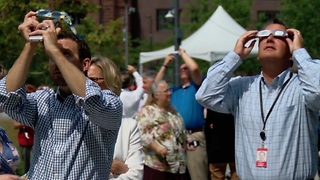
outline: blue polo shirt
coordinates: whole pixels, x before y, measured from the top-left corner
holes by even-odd
[[[196,93],[199,87],[193,83],[190,84],[190,85],[184,88],[182,86],[176,87],[171,87],[172,91],[171,98],[171,102],[173,105],[181,115],[183,118],[185,126],[187,130],[198,129],[203,128],[204,123],[204,119],[203,112],[204,108],[196,101],[195,96]]]

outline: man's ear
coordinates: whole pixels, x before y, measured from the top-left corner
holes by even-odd
[[[84,59],[82,63],[83,67],[83,72],[87,72],[90,66],[91,62],[92,61],[88,58]]]

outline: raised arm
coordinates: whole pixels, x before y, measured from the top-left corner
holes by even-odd
[[[32,43],[28,41],[29,35],[32,31],[32,30],[37,28],[39,23],[36,19],[36,13],[31,11],[25,15],[24,20],[22,24],[20,24],[18,28],[25,42],[23,49],[21,53],[18,58],[9,71],[6,80],[6,88],[7,92],[11,92],[15,91],[23,86],[26,80],[30,65],[32,61],[33,55],[35,54],[36,50],[37,43]]]
[[[175,56],[173,54],[169,54],[165,57],[164,62],[157,74],[155,78],[154,82],[156,82],[163,79],[165,76],[166,70],[170,63],[171,62],[175,60]]]
[[[301,81],[301,84],[304,94],[306,106],[311,109],[316,111],[320,110],[320,70],[319,72],[320,66],[320,61],[317,59],[312,59],[308,53],[303,47],[303,40],[302,35],[300,31],[296,29],[288,29],[287,32],[292,35],[293,39],[288,38],[286,39],[288,43],[290,50],[292,53],[294,63],[297,65],[298,71],[299,80]]]
[[[200,86],[202,81],[202,75],[198,65],[194,60],[194,59],[189,56],[184,49],[180,48],[179,52],[180,56],[189,69],[191,74],[192,81],[197,85]]]
[[[211,66],[208,70],[206,79],[203,82],[196,94],[196,98],[199,103],[203,106],[212,110],[225,113],[231,113],[231,109],[230,105],[234,95],[231,90],[237,83],[242,83],[238,81],[233,81],[234,85],[231,85],[230,80],[233,73],[240,65],[242,62],[242,58],[245,58],[251,51],[255,43],[254,39],[247,48],[245,44],[255,38],[256,30],[254,30],[245,32],[242,36],[240,36],[235,45],[234,50],[230,52],[224,57],[222,61],[218,62]]]
[[[128,64],[128,68],[127,68],[129,73],[133,75],[134,78],[136,83],[137,83],[137,88],[134,90],[130,92],[133,93],[131,97],[130,96],[131,101],[137,102],[142,98],[144,91],[142,87],[143,83],[142,77],[141,76],[133,66],[129,65]]]
[[[40,27],[44,27],[47,29],[39,32],[32,32],[35,34],[41,34],[43,37],[44,48],[46,53],[47,53],[51,62],[56,64],[64,79],[68,87],[72,92],[72,93],[81,97],[85,97],[85,88],[86,78],[84,74],[80,69],[83,69],[76,66],[76,61],[80,61],[79,56],[80,52],[74,53],[71,49],[78,49],[77,45],[75,42],[73,44],[69,42],[62,45],[59,42],[71,40],[69,39],[62,39],[58,40],[57,35],[61,29],[58,28],[56,29],[53,21],[49,20],[45,20],[39,24]],[[81,61],[86,62],[90,60],[87,58]],[[60,88],[67,88],[60,85]],[[69,47],[63,47],[67,45]]]

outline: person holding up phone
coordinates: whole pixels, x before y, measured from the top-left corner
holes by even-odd
[[[34,136],[33,155],[29,171],[27,175],[27,179],[108,179],[113,156],[114,147],[121,122],[122,114],[122,104],[119,97],[114,93],[110,91],[102,91],[100,87],[93,81],[85,76],[85,71],[89,68],[91,57],[91,52],[85,40],[80,38],[66,29],[57,28],[52,20],[44,20],[40,23],[37,19],[36,12],[31,11],[25,15],[23,22],[18,26],[24,45],[22,51],[8,73],[7,76],[0,80],[0,108],[13,119],[23,124],[33,128],[35,132]],[[53,81],[57,87],[56,91],[50,89],[38,90],[33,93],[26,93],[26,89],[25,84],[32,61],[37,49],[37,45],[42,45],[45,53],[48,57],[49,74]],[[29,42],[28,38],[33,35],[43,35],[43,42]]]

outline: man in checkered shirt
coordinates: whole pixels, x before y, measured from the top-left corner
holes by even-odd
[[[28,179],[77,179],[108,179],[110,167],[112,162],[114,147],[121,122],[122,110],[122,104],[118,96],[109,90],[101,90],[97,84],[85,77],[83,71],[89,67],[91,55],[89,48],[85,42],[72,33],[68,33],[56,27],[51,20],[37,21],[35,12],[29,12],[25,17],[24,22],[18,27],[24,39],[25,45],[20,55],[10,70],[7,76],[0,81],[0,107],[12,118],[22,123],[35,129],[34,144],[34,153],[30,169],[28,175]],[[28,39],[32,35],[42,35],[44,49],[49,58],[49,72],[54,82],[58,87],[56,92],[50,89],[39,90],[30,94],[26,94],[25,82],[32,58],[36,51],[36,47],[39,42],[29,42]]]

